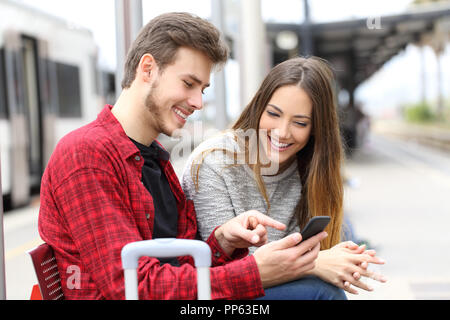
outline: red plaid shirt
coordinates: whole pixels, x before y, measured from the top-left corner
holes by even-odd
[[[111,106],[106,106],[95,121],[67,135],[58,143],[42,178],[39,229],[42,239],[52,247],[55,253],[66,299],[124,299],[124,280],[120,255],[122,247],[128,243],[152,238],[154,215],[153,198],[142,183],[142,168],[144,160],[111,112]],[[237,250],[233,257],[228,257],[220,247],[213,233],[207,241],[213,252],[213,266],[211,270],[212,299],[251,299],[264,294],[258,270],[254,258],[247,255],[248,250]],[[144,257],[139,260],[138,274],[140,299],[197,299],[196,272],[191,257],[179,257],[181,267],[174,267],[168,264],[161,266],[156,258]],[[161,160],[161,164],[176,199],[178,211],[178,238],[194,239],[198,230],[193,203],[186,199],[170,162]]]

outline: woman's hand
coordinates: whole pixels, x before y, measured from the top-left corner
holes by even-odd
[[[215,230],[215,235],[219,243],[227,254],[231,255],[236,248],[247,248],[253,246],[259,247],[263,245],[267,242],[267,232],[266,227],[271,227],[279,230],[283,230],[287,227],[285,225],[255,210],[252,210],[245,212],[230,220]]]
[[[386,282],[386,279],[380,274],[367,270],[369,263],[378,264],[385,264],[384,260],[377,257],[375,250],[366,250],[365,245],[359,246],[350,241],[346,242],[342,242],[330,249],[321,251],[316,261],[316,267],[311,273],[316,275],[328,282],[353,294],[358,294],[357,290],[350,285],[369,291],[374,290],[361,280],[362,277],[367,277],[382,282]]]
[[[358,247],[358,245],[357,245],[351,241],[347,241],[340,244],[344,247],[353,251],[353,253],[362,253],[367,254],[379,260],[377,261],[379,262],[371,262],[373,263],[380,264],[384,264],[385,262],[384,260],[376,257],[376,251],[372,249],[366,250],[366,245],[364,244]],[[371,272],[372,276],[368,277],[381,282],[385,282],[387,281],[385,277],[379,274],[378,274]],[[367,270],[369,263],[370,262],[364,261],[363,261],[360,266],[365,270]],[[353,277],[355,280],[359,280],[362,275],[358,272],[353,273]],[[349,281],[345,281],[344,284],[345,287],[350,287],[351,283]]]

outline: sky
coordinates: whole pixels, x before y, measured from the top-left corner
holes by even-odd
[[[391,109],[400,104],[418,102],[420,98],[421,86],[421,53],[418,48],[411,46],[390,61],[368,81],[357,90],[357,99],[363,103],[365,111],[377,116],[387,116],[391,113]],[[115,15],[114,0],[14,0],[37,8],[43,11],[67,20],[91,30],[99,48],[99,66],[114,70],[116,62],[115,51]],[[325,22],[370,17],[400,13],[407,9],[412,0],[310,0],[310,7],[311,17],[314,22]],[[208,19],[211,14],[211,0],[167,0],[163,1],[143,0],[143,21],[145,22],[162,13],[172,11],[188,11]],[[261,0],[261,8],[263,20],[267,22],[285,22],[294,23],[303,21],[303,0]],[[436,98],[436,80],[437,76],[436,59],[433,52],[429,49],[424,49],[427,83],[427,96],[431,101]],[[444,83],[444,95],[450,100],[450,73],[442,72]],[[447,45],[446,51],[441,60],[442,70],[450,70],[450,49]],[[229,0],[236,4],[238,0]]]

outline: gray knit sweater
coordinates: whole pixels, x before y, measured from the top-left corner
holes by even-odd
[[[284,231],[268,228],[268,241],[277,240],[295,231],[299,231],[296,220],[293,214],[295,208],[300,197],[301,186],[296,161],[281,174],[273,176],[263,176],[270,203],[270,212],[267,212],[267,204],[259,190],[256,182],[253,177],[253,172],[247,164],[240,164],[236,166],[230,166],[233,158],[220,151],[211,152],[204,158],[199,171],[199,188],[196,192],[191,173],[192,164],[202,158],[198,156],[204,151],[213,148],[225,148],[231,151],[240,151],[230,132],[228,132],[205,141],[198,146],[189,157],[183,173],[182,182],[182,187],[188,199],[193,200],[195,207],[200,234],[203,240],[207,239],[215,227],[223,224],[239,214],[252,209],[257,210],[285,224],[287,227]],[[251,253],[256,248],[250,248]]]

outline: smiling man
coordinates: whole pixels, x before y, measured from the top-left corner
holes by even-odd
[[[174,56],[174,62],[167,66],[160,66],[155,57],[149,53],[144,54],[139,61],[137,73],[141,81],[134,81],[130,87],[123,90],[112,110],[113,115],[122,123],[128,136],[146,145],[150,145],[157,137],[161,133],[171,136],[176,129],[181,129],[186,122],[188,117],[198,110],[202,109],[202,94],[209,85],[210,75],[213,63],[207,55],[196,49],[185,47],[180,47]]]

